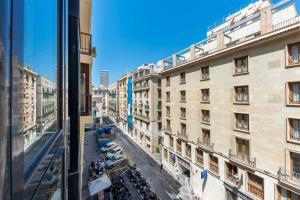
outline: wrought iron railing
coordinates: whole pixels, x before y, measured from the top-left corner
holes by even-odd
[[[91,104],[92,106],[92,95],[90,94],[81,94],[80,97],[80,105],[81,115],[85,116],[87,115],[91,115],[92,108]]]
[[[80,53],[83,54],[92,56],[96,56],[96,48],[94,47],[92,47],[92,35],[90,34],[81,32],[80,35]]]

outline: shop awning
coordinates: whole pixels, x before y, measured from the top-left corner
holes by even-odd
[[[89,191],[91,196],[92,196],[110,187],[111,186],[111,182],[106,174],[104,174],[104,175],[97,179],[90,182],[89,185]]]

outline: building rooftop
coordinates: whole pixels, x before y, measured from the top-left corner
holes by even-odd
[[[169,57],[158,62],[158,65],[163,66],[164,71],[174,67],[199,58],[205,57],[218,51],[232,47],[244,42],[261,36],[267,33],[273,32],[275,31],[300,22],[300,16],[298,15],[294,1],[290,0],[283,0],[273,5],[270,0],[260,0],[251,4],[237,12],[234,13],[225,18],[219,23],[208,29],[207,37],[203,40],[191,45],[191,46],[176,53]],[[269,16],[271,20],[266,20]]]

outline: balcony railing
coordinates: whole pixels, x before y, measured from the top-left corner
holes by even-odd
[[[94,47],[92,47],[92,35],[90,34],[81,32],[80,35],[80,53],[83,54],[95,57],[96,55],[96,48]]]
[[[202,118],[202,122],[206,123],[210,123],[210,117],[208,116],[203,116]]]
[[[191,157],[191,149],[187,150],[185,152],[185,157],[186,157],[190,159]]]
[[[300,187],[300,172],[296,172],[287,170],[283,168],[280,168],[278,172],[278,176],[279,180],[286,182],[290,184],[295,185],[299,187]]]
[[[91,107],[92,103],[92,95],[90,94],[81,94],[80,97],[80,105],[81,115],[85,116],[90,115],[91,115],[91,111],[92,111]]]
[[[177,137],[186,141],[188,141],[189,138],[188,133],[187,135],[185,131],[177,131]]]
[[[237,173],[235,174],[232,173],[234,172],[227,171],[226,174],[226,180],[227,180],[232,183],[232,184],[237,185],[239,180],[239,177]]]
[[[197,145],[203,149],[208,150],[206,151],[213,152],[214,150],[214,143],[211,143],[210,140],[206,141],[204,141],[199,138],[197,140]]]
[[[295,24],[300,22],[300,15],[299,15],[295,17],[285,21],[272,26],[272,29],[275,30],[285,27],[290,25]]]
[[[248,94],[239,94],[235,95],[235,102],[238,103],[248,103],[249,101],[249,99]]]
[[[202,96],[202,102],[209,102],[210,101],[209,96],[210,95],[205,94],[203,95]]]
[[[203,80],[208,80],[209,78],[209,73],[202,73],[201,78]]]
[[[229,153],[229,158],[231,161],[235,161],[238,164],[242,164],[242,165],[252,169],[255,168],[256,168],[256,158],[250,156],[250,155],[238,153],[236,154],[238,155],[234,155],[231,150],[230,148]]]
[[[165,127],[164,126],[163,131],[168,134],[172,134],[172,130],[171,127]]]

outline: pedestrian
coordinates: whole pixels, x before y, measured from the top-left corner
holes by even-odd
[[[163,168],[163,164],[161,164],[160,169],[160,174]]]

